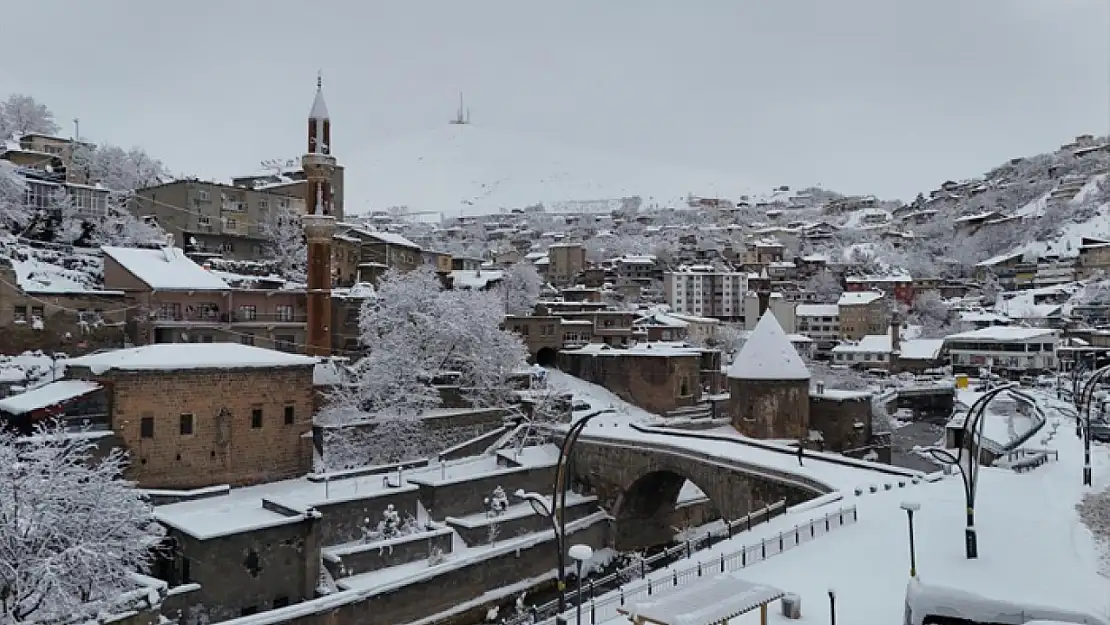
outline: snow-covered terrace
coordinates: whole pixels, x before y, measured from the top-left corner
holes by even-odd
[[[885,625],[902,622],[910,562],[906,513],[900,506],[906,500],[922,505],[914,517],[918,576],[926,582],[966,590],[994,599],[1082,611],[1105,618],[1110,601],[1106,577],[1099,575],[1100,559],[1107,551],[1079,520],[1076,505],[1089,490],[1081,486],[1082,445],[1074,436],[1059,436],[1053,441],[1061,457],[1026,474],[998,468],[982,468],[976,511],[980,558],[968,561],[964,552],[964,493],[959,476],[861,494],[848,493],[833,506],[856,505],[858,522],[744,569],[738,575],[747,582],[780,588],[801,597],[803,622],[823,625],[830,622],[827,591],[836,591],[837,622],[858,625]],[[791,509],[783,516],[698,554],[694,559],[711,563],[722,553],[738,552],[740,544],[752,544],[821,515],[825,508],[808,509],[805,505]],[[1110,450],[1099,445],[1093,449],[1094,484],[1110,484]],[[653,573],[659,598],[692,586],[669,590],[672,573],[669,569]],[[616,625],[627,622],[627,618],[606,611],[598,621]],[[729,620],[729,625],[756,624],[759,615],[749,615]],[[771,611],[771,623],[790,623],[777,608]],[[697,563],[682,559],[673,566],[688,567]],[[1050,421],[1067,422],[1050,410]]]
[[[306,477],[229,490],[227,494],[156,507],[156,518],[167,525],[199,539],[212,538],[267,527],[302,521],[301,517],[290,517],[262,508],[262,499],[267,499],[289,509],[303,511],[327,502],[351,500],[383,493],[418,488],[409,480],[422,480],[439,483],[511,470],[499,465],[495,456],[478,456],[401,472],[405,483],[399,487],[386,484],[397,484],[397,472],[329,480],[311,480]],[[554,466],[556,456],[540,448],[521,454],[513,459],[525,466]]]

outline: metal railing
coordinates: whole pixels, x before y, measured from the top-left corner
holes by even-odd
[[[726,522],[724,529],[707,533],[692,540],[685,541],[639,561],[635,564],[596,580],[590,580],[583,585],[583,595],[592,598],[608,592],[621,592],[623,584],[631,580],[644,578],[659,565],[676,558],[691,558],[695,554],[731,538],[743,531],[750,531],[752,527],[765,523],[785,513],[787,508],[785,500],[772,504],[738,519]],[[519,625],[553,619],[557,613],[558,600],[552,600],[504,620],[503,625]]]
[[[669,575],[642,578],[600,596],[589,594],[591,589],[588,585],[583,585],[581,601],[584,623],[588,617],[590,625],[595,625],[619,616],[618,610],[625,606],[697,581],[702,578],[740,570],[806,543],[846,525],[854,524],[858,519],[856,506],[842,508],[751,545],[746,545],[735,551],[697,562],[685,567],[671,566],[666,571]],[[573,593],[568,593],[568,603],[573,607],[563,615],[568,619],[574,618],[574,609],[579,598]],[[541,621],[537,618],[531,621],[543,625],[555,625],[555,615]]]

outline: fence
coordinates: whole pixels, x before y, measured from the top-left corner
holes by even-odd
[[[619,616],[618,609],[626,605],[692,582],[702,577],[741,570],[753,564],[760,562],[824,535],[842,526],[854,524],[858,519],[856,506],[842,508],[789,530],[762,540],[756,544],[745,546],[736,551],[719,555],[683,568],[674,567],[669,569],[670,576],[660,576],[654,579],[646,575],[647,567],[641,567],[639,571],[642,575],[638,582],[620,586],[601,597],[596,596],[596,587],[588,584],[582,587],[580,596],[568,596],[568,602],[576,607],[580,601],[584,622],[588,618],[589,625],[595,625]],[[627,569],[612,576],[621,579],[629,579],[629,575],[637,572],[633,566],[632,572]],[[552,616],[542,621],[541,625],[554,625],[556,618]],[[569,619],[575,615],[572,610],[563,615]],[[541,622],[538,610],[532,622]]]
[[[608,592],[620,589],[622,584],[628,580],[646,577],[649,572],[675,559],[684,557],[689,558],[695,553],[709,548],[718,543],[732,538],[736,534],[766,522],[786,512],[786,501],[782,500],[735,520],[726,522],[723,530],[708,532],[704,535],[669,548],[639,561],[633,565],[602,578],[590,581],[583,586],[584,593],[588,588],[588,596],[593,597]],[[542,619],[552,619],[557,613],[559,600],[554,600],[531,608],[528,612],[515,615],[505,620],[502,625],[519,625],[536,622]]]

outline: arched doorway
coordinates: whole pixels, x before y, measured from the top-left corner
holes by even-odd
[[[556,365],[557,357],[557,353],[555,349],[550,347],[542,347],[536,354],[535,360],[537,364],[543,367],[553,367]]]

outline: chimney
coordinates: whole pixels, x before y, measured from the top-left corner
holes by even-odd
[[[825,383],[822,381],[816,381],[816,395],[823,395],[825,388]]]

